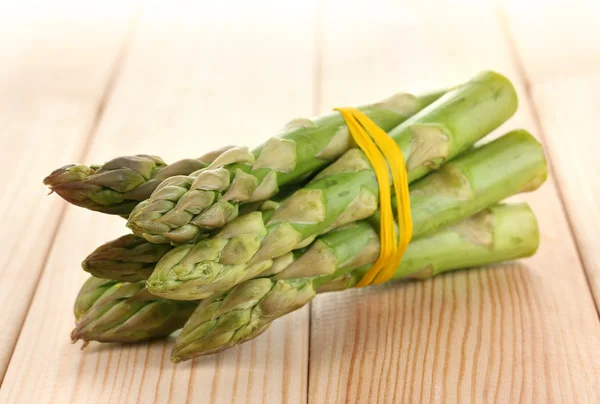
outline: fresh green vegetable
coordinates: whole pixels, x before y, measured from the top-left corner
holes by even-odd
[[[284,128],[279,136],[271,138],[251,153],[245,148],[233,148],[224,153],[207,168],[194,176],[172,178],[162,183],[154,192],[150,198],[139,205],[129,218],[128,225],[135,233],[154,243],[186,244],[193,241],[208,230],[220,228],[238,215],[238,204],[267,200],[277,194],[281,186],[303,180],[330,164],[352,147],[352,140],[344,121],[339,112],[334,112],[312,119],[295,119]],[[437,92],[418,97],[410,94],[400,93],[380,102],[364,106],[359,108],[385,131],[390,130],[440,97],[443,92]]]
[[[177,339],[171,355],[173,361],[178,362],[224,350],[254,338],[264,332],[274,320],[303,306],[313,299],[317,292],[341,290],[354,286],[371,265],[363,265],[348,273],[347,268],[341,267],[338,272],[328,275],[316,275],[309,269],[306,278],[295,272],[295,278],[286,278],[281,271],[279,276],[252,279],[238,285],[229,291],[203,300],[186,323]],[[412,241],[393,279],[419,278],[423,279],[448,271],[534,255],[539,243],[539,232],[534,214],[526,204],[512,205],[496,205],[433,235]]]
[[[331,165],[322,171],[306,186],[295,192],[273,211],[248,213],[234,220],[214,236],[192,245],[183,245],[169,252],[159,261],[147,284],[149,291],[155,295],[174,299],[197,300],[229,289],[238,283],[257,276],[271,267],[274,259],[311,243],[315,237],[338,227],[373,215],[378,210],[378,187],[374,172],[360,149],[351,149]],[[499,200],[497,196],[513,194],[546,172],[544,154],[538,143],[524,131],[506,135],[503,140],[471,152],[444,166],[440,173],[434,173],[410,190],[415,236],[425,234],[467,217]],[[505,78],[491,73],[486,73],[446,95],[393,131],[402,133],[409,180],[414,180],[468,148],[513,113],[516,102],[513,88]],[[483,182],[472,182],[473,172],[484,178]],[[515,153],[525,155],[521,162],[513,162]],[[488,187],[481,195],[474,193],[477,187]],[[465,115],[478,124],[467,125]]]
[[[160,158],[156,156],[144,155],[126,156],[118,157],[101,165],[66,165],[54,171],[44,179],[44,184],[71,204],[99,212],[127,217],[138,203],[148,198],[160,183],[167,178],[180,175],[188,175],[210,164],[216,157],[229,148],[229,146],[206,155],[198,159],[184,159],[168,165]]]
[[[135,282],[147,279],[153,271],[157,262],[169,251],[174,247],[166,244],[157,245],[149,242],[142,238],[131,234],[129,234],[103,244],[86,257],[82,263],[82,268],[87,272],[97,278],[110,279],[127,282]]]
[[[184,325],[198,303],[175,301],[159,298],[149,293],[146,289],[143,282],[127,283],[91,277],[83,286],[76,300],[75,307],[76,326],[70,335],[73,342],[78,340],[108,342],[137,342],[167,336]]]

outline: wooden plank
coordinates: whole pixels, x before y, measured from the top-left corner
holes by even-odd
[[[600,162],[594,153],[600,146],[600,141],[592,128],[597,115],[597,100],[600,95],[600,74],[596,74],[550,81],[532,86],[533,97],[545,132],[547,149],[554,163],[556,177],[562,192],[563,199],[566,205],[579,249],[595,299],[597,307],[600,311],[600,257],[598,253],[597,242],[600,238],[600,214],[598,210],[600,203]]]
[[[83,5],[73,0],[60,0],[50,3],[41,1],[21,2],[17,3],[5,2],[0,3],[0,51],[2,55],[0,66],[0,87],[4,95],[43,94],[69,95],[83,99],[90,98],[97,99],[106,86],[106,81],[116,59],[118,50],[123,43],[137,8],[136,2],[132,1],[124,3],[116,0],[107,0],[101,5]]]
[[[508,22],[509,33],[518,41],[516,52],[521,60],[528,77],[531,81],[539,82],[562,77],[584,75],[597,72],[600,61],[599,41],[600,29],[598,22],[600,18],[600,2],[593,0],[555,0],[551,1],[537,0],[524,2],[520,0],[502,0],[500,10]]]
[[[183,156],[196,156],[216,147],[228,144],[255,144],[276,133],[290,118],[313,113],[312,77],[314,40],[314,9],[309,2],[296,8],[274,1],[264,5],[270,12],[265,14],[254,2],[214,2],[197,8],[155,3],[146,7],[137,27],[120,76],[92,146],[88,161],[103,161],[118,153],[155,153],[170,161]],[[92,344],[81,353],[78,346],[69,344],[68,336],[73,324],[72,303],[86,275],[77,268],[82,258],[97,245],[125,232],[124,221],[69,207],[56,240],[0,393],[0,402],[122,402],[299,403],[306,400],[308,348],[308,308],[277,323],[266,333],[255,341],[224,353],[176,365],[168,362],[172,341],[127,346]]]
[[[423,283],[397,284],[318,296],[312,306],[309,381],[309,403],[355,402],[597,402],[597,386],[600,379],[600,330],[596,311],[552,177],[539,191],[515,199],[528,201],[537,213],[542,234],[541,248],[533,258],[477,271],[465,271],[445,275]],[[323,105],[327,107],[347,101],[347,94],[360,99],[373,95],[372,81],[380,90],[399,87],[418,90],[457,83],[483,69],[497,69],[514,80],[521,95],[526,94],[491,4],[478,1],[464,1],[461,8],[441,2],[399,2],[374,1],[366,9],[359,2],[329,1],[323,11],[324,26],[323,69]],[[526,97],[522,97],[519,112],[501,131],[523,126],[536,133],[536,125]]]
[[[0,313],[2,332],[0,336],[0,382],[3,377],[28,309],[52,240],[64,209],[64,204],[56,198],[46,198],[47,191],[41,180],[60,163],[78,158],[83,152],[121,47],[125,39],[133,10],[131,6],[114,7],[110,2],[101,6],[81,7],[68,0],[39,5],[33,12],[31,5],[11,2],[0,4],[0,120],[2,127],[0,134],[0,170],[3,174],[2,194],[0,198],[0,218],[3,228],[0,234],[0,274],[4,291],[0,295],[0,306],[7,308]],[[80,17],[96,12],[96,20],[81,25]],[[84,52],[91,42],[95,44],[94,52]],[[105,27],[102,37],[98,36],[100,27]],[[69,14],[61,13],[60,9],[70,9]]]
[[[543,13],[524,12],[512,2],[507,1],[504,5],[505,21],[529,82],[531,96],[538,112],[538,117],[545,134],[547,149],[554,163],[554,170],[571,223],[597,306],[600,310],[600,261],[595,244],[600,234],[597,225],[600,217],[597,207],[600,200],[600,182],[598,175],[600,164],[593,153],[600,143],[590,125],[595,118],[596,100],[600,93],[600,74],[597,69],[600,58],[600,29],[596,23],[600,18],[600,5],[586,2],[560,15],[553,8],[545,8]],[[563,44],[550,50],[546,44],[559,35]],[[553,75],[538,74],[539,67],[542,63],[546,70],[561,72]],[[556,19],[562,21],[561,30],[557,33],[554,23]]]

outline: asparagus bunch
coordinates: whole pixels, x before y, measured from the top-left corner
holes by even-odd
[[[538,247],[536,220],[527,206],[485,208],[515,193],[535,190],[547,177],[547,167],[542,148],[526,131],[520,130],[507,134],[492,142],[468,152],[411,187],[416,240],[410,245],[395,278],[428,277],[444,271],[530,255]],[[321,236],[308,247],[280,257],[275,265],[257,279],[247,280],[226,293],[213,295],[201,302],[195,314],[187,323],[175,346],[173,358],[179,360],[222,350],[256,337],[275,319],[309,302],[314,296],[319,285],[322,290],[352,287],[376,259],[379,251],[379,239],[371,218],[350,224]],[[471,218],[424,238],[419,238],[425,228],[432,231],[467,217],[477,211]],[[507,164],[516,157],[520,160],[518,165]],[[445,196],[445,201],[434,203],[436,197]],[[418,213],[427,209],[427,217]]]
[[[294,193],[275,209],[267,212],[253,212],[239,217],[222,228],[216,235],[192,245],[179,246],[164,256],[158,263],[147,284],[150,293],[167,298],[191,300],[204,299],[214,293],[224,292],[242,281],[259,275],[273,266],[276,259],[292,251],[309,245],[315,237],[345,224],[369,217],[378,210],[378,184],[373,169],[362,151],[355,148],[346,152],[335,162],[323,170],[308,184]],[[408,178],[412,182],[467,149],[510,117],[516,110],[516,94],[510,82],[502,76],[492,73],[485,73],[451,91],[424,110],[398,126],[390,134],[402,149],[407,162]],[[466,183],[466,176],[457,165],[447,165],[444,174],[432,177],[422,191],[417,192],[411,203],[414,214],[414,234],[424,234],[437,229],[426,220],[432,209],[446,207],[443,202],[450,204],[453,199],[444,197],[437,188],[445,181],[456,181],[450,192],[459,193],[461,198],[468,198],[471,192]],[[496,167],[501,169],[508,160],[503,159]],[[496,157],[492,153],[482,152],[485,156]]]
[[[262,334],[275,319],[306,305],[317,293],[347,289],[356,285],[379,256],[379,186],[368,159],[355,145],[339,112],[315,118],[294,120],[278,135],[251,152],[243,147],[228,147],[202,157],[167,165],[158,157],[143,155],[117,158],[101,166],[67,165],[48,176],[44,182],[69,202],[94,210],[128,217],[127,226],[135,232],[101,245],[84,260],[81,267],[93,276],[82,287],[75,304],[76,326],[72,333],[72,341],[137,342],[166,336],[183,327],[173,349],[172,360],[179,361],[228,349]],[[534,214],[527,205],[498,205],[504,198],[520,192],[533,191],[546,180],[547,169],[542,147],[524,130],[513,131],[488,144],[473,149],[474,144],[508,119],[517,109],[517,97],[510,81],[498,74],[485,71],[468,82],[448,91],[421,95],[400,94],[360,109],[386,131],[402,150],[408,171],[414,236],[393,279],[423,279],[448,271],[528,256],[536,251],[540,239]]]
[[[492,253],[521,255],[537,248],[537,237],[523,241],[515,238],[511,227],[506,228],[507,233],[501,233],[501,243],[494,240],[494,211],[502,212],[506,209],[484,210],[499,201],[514,194],[537,189],[547,177],[547,165],[541,145],[524,130],[509,133],[490,143],[475,149],[447,164],[439,171],[428,176],[411,187],[411,198],[415,243],[425,234],[433,234],[438,254],[448,254],[453,247],[464,253],[469,248],[479,246],[472,251],[488,251],[483,255],[447,256],[446,262],[431,260],[431,250],[417,249],[421,255],[406,254],[396,276],[404,277],[411,274],[428,275],[438,271],[482,264],[478,258],[492,259],[499,258]],[[379,252],[379,239],[376,232],[368,222],[364,221],[328,233],[318,239],[307,249],[285,257],[285,265],[279,264],[276,270],[255,279],[246,280],[224,293],[211,296],[202,301],[194,315],[186,324],[174,348],[174,359],[196,356],[221,350],[246,341],[260,334],[275,319],[307,303],[314,297],[316,286],[330,279],[340,278],[350,285],[377,259]],[[538,230],[531,211],[522,207],[511,209],[523,222],[512,222],[513,227],[520,226],[530,234]],[[456,237],[439,236],[448,232],[461,236],[464,242],[455,243]],[[279,302],[262,307],[265,300]],[[471,216],[472,218],[457,225],[452,224]],[[520,164],[509,164],[517,156]],[[348,279],[343,275],[356,270]],[[436,245],[441,239],[447,243]],[[415,251],[412,243],[408,250]],[[474,263],[468,260],[477,257]]]

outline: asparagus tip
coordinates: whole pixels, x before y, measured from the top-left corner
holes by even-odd
[[[82,165],[68,164],[53,171],[43,179],[43,184],[52,187],[62,184],[80,181],[83,180],[93,174],[95,170],[89,167]]]
[[[80,338],[80,336],[78,332],[78,328],[74,328],[76,329],[73,329],[70,335],[70,339],[72,344],[76,343]]]
[[[70,336],[71,340],[71,344],[74,344],[78,342],[82,337],[80,333],[78,328],[74,328]],[[89,344],[89,340],[84,339],[82,344],[80,348],[82,350],[86,348]]]

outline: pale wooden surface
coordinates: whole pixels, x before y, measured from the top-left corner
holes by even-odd
[[[102,7],[80,8],[72,4],[69,13],[59,13],[61,2],[50,5],[38,5],[37,13],[31,13],[28,8],[13,8],[5,3],[0,4],[0,143],[0,169],[3,174],[0,216],[4,228],[0,234],[0,272],[3,290],[0,294],[0,305],[8,309],[0,311],[0,379],[3,377],[18,337],[59,224],[66,205],[55,198],[46,198],[47,191],[40,186],[43,177],[49,173],[49,166],[57,166],[57,157],[63,161],[59,166],[81,158],[85,151],[116,62],[133,15],[133,6],[117,8],[109,3]],[[94,52],[87,52],[89,40],[96,44]],[[95,14],[95,19],[83,24],[80,20]],[[41,24],[40,19],[48,19]]]
[[[554,174],[559,182],[562,194],[591,288],[595,297],[596,305],[600,310],[600,251],[597,245],[600,235],[600,160],[595,154],[599,140],[592,125],[597,116],[600,94],[600,27],[597,23],[600,19],[600,2],[582,1],[580,7],[561,9],[554,6],[525,18],[515,0],[506,4],[503,13],[516,51],[522,61],[523,73],[529,84],[530,95],[536,107],[539,122],[545,136],[547,150],[555,164]],[[548,44],[557,42],[566,44],[560,54]],[[569,20],[577,23],[568,24]]]
[[[600,401],[600,328],[592,292],[600,302],[600,260],[595,243],[599,236],[600,164],[593,154],[600,144],[593,125],[600,91],[600,48],[597,6],[591,2],[536,2],[525,7],[514,1],[499,2],[466,0],[448,5],[440,1],[371,1],[313,0],[296,4],[272,0],[266,3],[226,1],[203,7],[106,2],[94,9],[72,7],[35,10],[0,7],[0,120],[3,124],[0,168],[7,173],[0,202],[0,215],[4,224],[0,269],[3,281],[0,348],[0,403],[133,402],[271,403],[404,402],[563,402],[592,403]],[[530,201],[538,215],[543,236],[540,251],[533,258],[488,269],[450,274],[422,283],[398,284],[320,296],[309,307],[277,321],[263,337],[228,352],[174,366],[168,362],[170,341],[128,347],[92,345],[83,352],[69,342],[72,303],[85,274],[77,268],[82,257],[100,243],[125,231],[121,220],[66,206],[55,197],[44,198],[40,179],[54,167],[74,161],[100,162],[120,153],[157,153],[169,161],[231,143],[255,144],[278,130],[287,120],[383,96],[399,90],[419,90],[455,83],[486,67],[506,73],[517,84],[521,98],[520,112],[503,128],[526,127],[545,142],[554,175],[538,192],[519,199]]]

